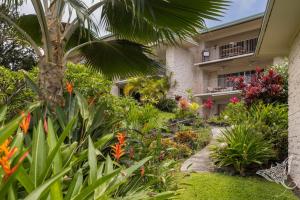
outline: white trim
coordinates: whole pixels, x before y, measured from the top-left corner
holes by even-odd
[[[230,95],[237,94],[241,94],[242,91],[240,90],[234,90],[232,91],[227,91],[217,92],[203,93],[194,95],[194,97],[207,97],[209,96],[214,97],[221,96]]]
[[[248,53],[250,54],[245,54],[231,57],[220,59],[218,59],[210,61],[202,62],[193,64],[195,65],[193,66],[200,66],[210,64],[221,62],[227,61],[240,58],[252,56],[255,54],[253,53]]]

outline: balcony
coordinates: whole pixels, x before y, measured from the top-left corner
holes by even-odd
[[[205,49],[202,53],[202,61],[201,63],[197,63],[196,65],[222,61],[229,60],[234,58],[248,56],[248,55],[252,55],[255,51],[257,44],[258,38],[252,38],[254,39],[249,39],[241,41],[228,43],[228,44],[216,46],[208,48]]]

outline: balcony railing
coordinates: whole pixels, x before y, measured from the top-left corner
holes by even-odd
[[[228,58],[247,54],[254,53],[257,45],[258,38],[252,38],[254,39],[250,39],[231,43],[219,46],[212,47],[207,49],[203,51],[202,58],[202,62],[206,62],[215,60]]]

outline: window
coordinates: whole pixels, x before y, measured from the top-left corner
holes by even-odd
[[[244,79],[246,83],[250,82],[253,75],[254,73],[255,75],[255,71],[246,71],[242,72],[228,74],[218,75],[218,87],[223,88],[232,87],[234,86],[233,82],[228,80],[231,77],[235,77],[244,76]]]

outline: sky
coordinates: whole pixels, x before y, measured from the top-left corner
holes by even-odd
[[[208,20],[206,22],[207,27],[212,27],[226,23],[233,21],[250,16],[260,13],[264,12],[266,8],[267,0],[231,0],[232,2],[229,8],[225,12],[223,17],[219,18],[220,21],[216,21]]]
[[[266,7],[267,1],[268,0],[231,0],[232,2],[229,8],[225,12],[223,17],[219,18],[219,21],[214,21],[208,20],[207,19],[206,24],[208,28],[216,26],[222,24],[237,20],[241,18],[247,17],[253,15],[264,12]],[[31,5],[26,5],[22,7],[21,12],[26,14],[33,13],[33,9]],[[91,1],[93,0],[89,0],[87,1]]]

